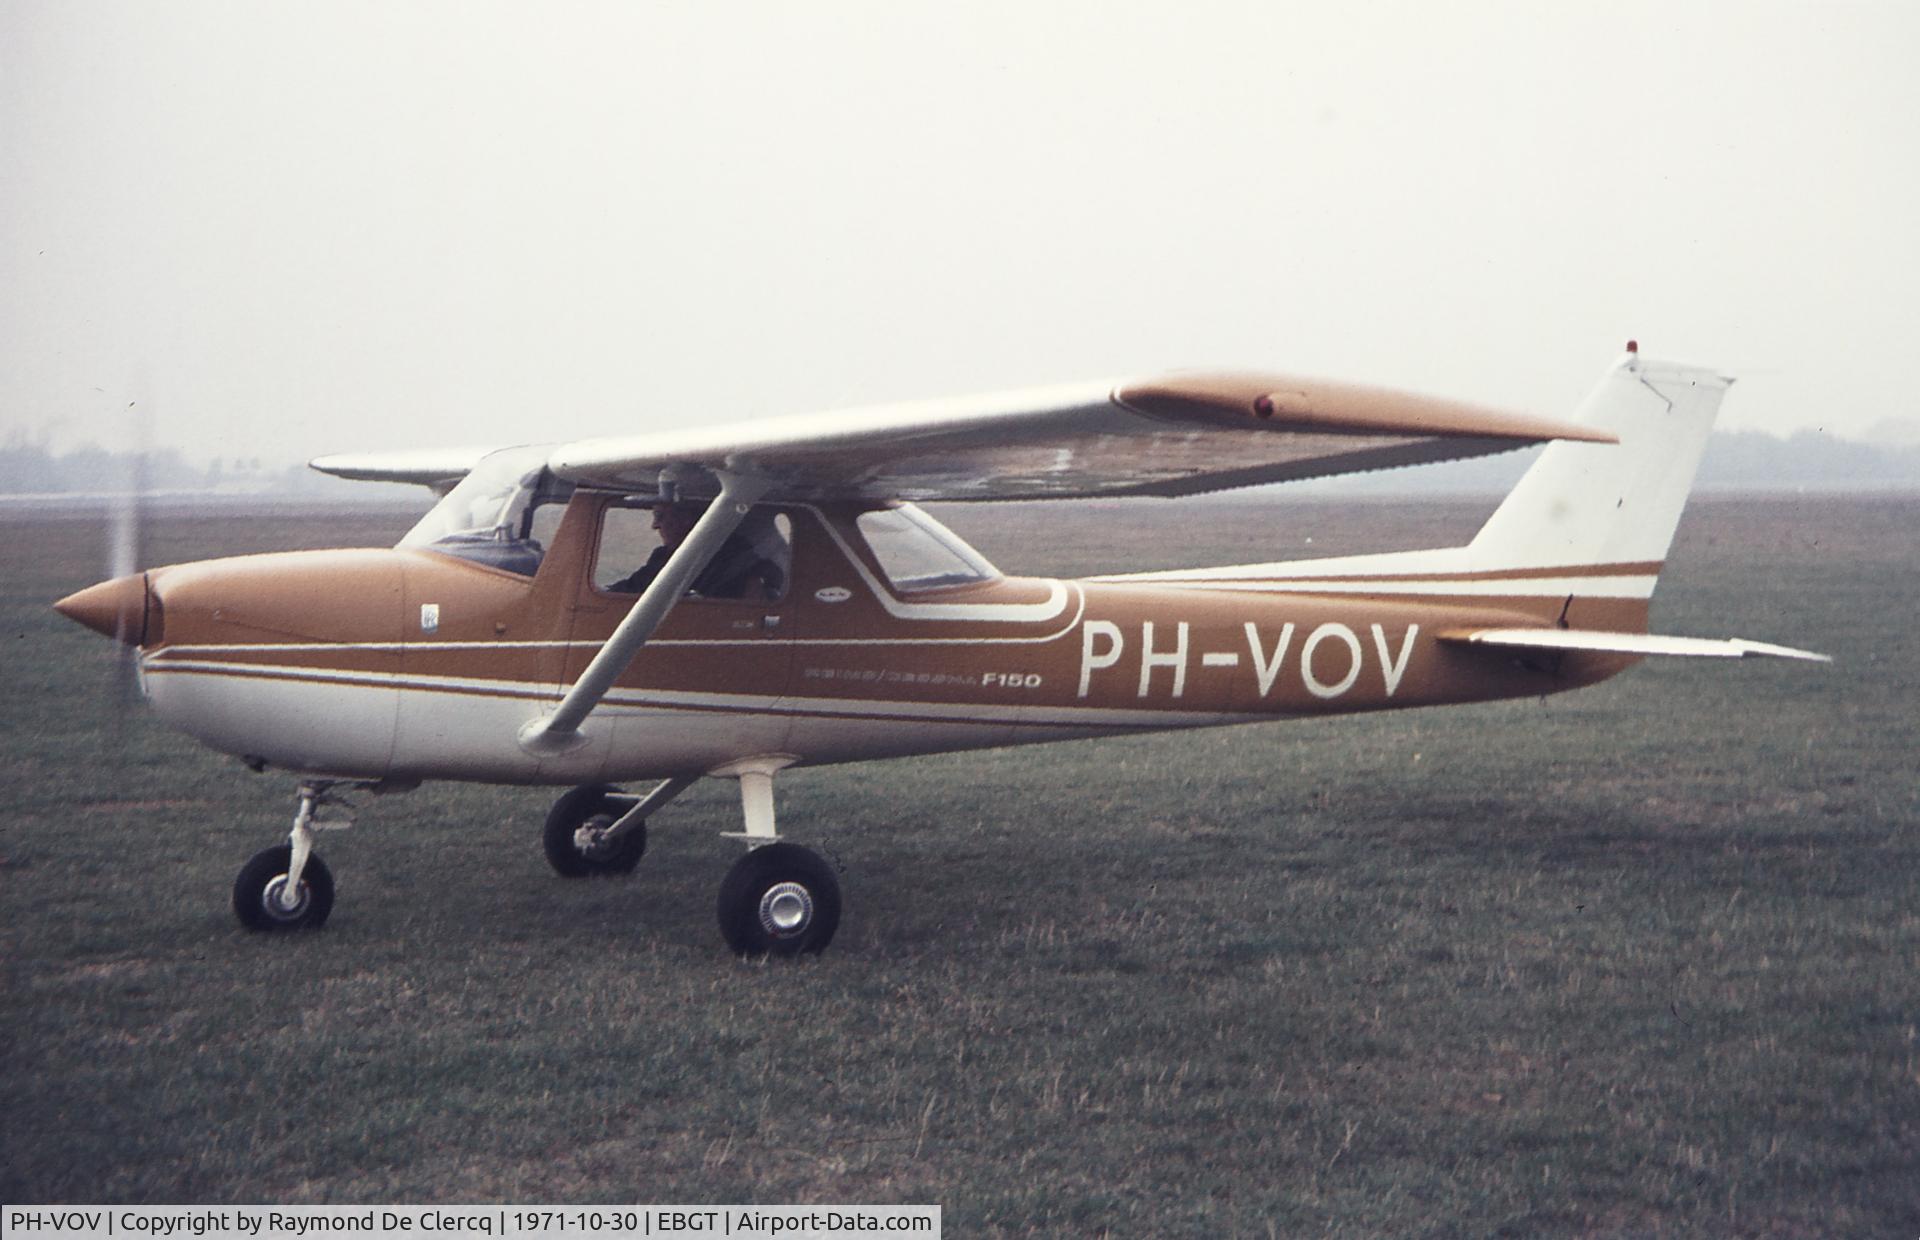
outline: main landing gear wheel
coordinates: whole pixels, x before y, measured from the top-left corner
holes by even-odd
[[[265,932],[321,927],[327,919],[334,901],[334,884],[330,872],[317,854],[309,854],[295,898],[290,903],[285,900],[287,877],[292,867],[292,847],[288,843],[260,851],[242,868],[235,882],[233,896],[234,911],[242,924],[250,930]]]
[[[561,876],[571,878],[625,874],[634,870],[646,849],[647,839],[644,821],[617,838],[607,839],[605,834],[633,802],[621,803],[619,790],[610,786],[586,786],[574,789],[559,798],[547,817],[543,837],[544,852],[552,868]]]
[[[775,842],[752,850],[733,865],[719,889],[718,922],[728,945],[743,956],[819,953],[829,944],[837,928],[841,909],[839,884],[829,865],[818,854],[796,845]]]

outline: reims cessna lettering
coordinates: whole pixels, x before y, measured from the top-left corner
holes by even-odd
[[[1649,635],[1649,602],[1728,378],[1706,369],[1646,360],[1630,344],[1569,424],[1367,387],[1267,374],[1186,374],[496,451],[323,457],[314,467],[343,477],[429,484],[444,497],[395,548],[259,555],[161,567],[114,578],[58,602],[61,613],[136,648],[143,692],[164,721],[252,766],[302,778],[290,841],[254,856],[235,881],[234,911],[249,929],[320,927],[333,905],[333,879],[313,848],[315,815],[343,785],[398,792],[435,779],[567,786],[544,826],[548,860],[565,877],[629,873],[645,851],[647,821],[703,776],[738,780],[747,850],[721,883],[717,912],[726,942],[742,955],[821,951],[838,926],[841,896],[832,868],[776,833],[773,780],[787,768],[1139,732],[1533,696],[1594,684],[1649,655],[1823,657],[1766,643]],[[1060,580],[1005,576],[912,502],[1163,497],[1482,455],[1545,442],[1546,450],[1469,544],[1445,549]]]

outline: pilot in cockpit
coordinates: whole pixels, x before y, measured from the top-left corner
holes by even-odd
[[[713,559],[695,579],[690,592],[710,599],[778,599],[785,592],[785,571],[768,539],[781,543],[769,510],[755,509],[725,541]],[[662,540],[641,567],[608,588],[617,593],[644,592],[692,530],[707,506],[701,503],[664,502],[653,507],[652,526]]]

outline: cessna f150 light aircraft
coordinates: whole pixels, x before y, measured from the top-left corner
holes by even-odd
[[[551,865],[566,877],[631,872],[646,846],[646,822],[702,776],[738,780],[748,849],[721,883],[717,911],[725,940],[740,954],[820,951],[839,923],[841,897],[832,868],[776,833],[773,780],[792,767],[1150,731],[1542,695],[1599,682],[1648,655],[1824,657],[1764,643],[1649,635],[1648,605],[1717,408],[1731,380],[1710,370],[1643,359],[1631,344],[1568,424],[1379,389],[1268,374],[1196,373],[495,451],[320,458],[314,468],[344,477],[426,483],[444,497],[394,548],[255,555],[149,569],[92,586],[55,604],[63,614],[136,648],[144,693],[163,720],[256,769],[282,768],[303,778],[290,841],[254,856],[234,884],[237,917],[257,931],[321,926],[333,905],[333,879],[313,848],[315,813],[342,786],[399,791],[436,779],[567,786],[544,827]],[[912,502],[1127,496],[1165,497],[1482,455],[1543,442],[1548,447],[1469,544],[1445,549],[1057,580],[1005,576]],[[642,796],[617,785],[657,779]]]

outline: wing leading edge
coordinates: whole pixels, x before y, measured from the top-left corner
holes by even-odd
[[[721,474],[760,477],[773,500],[879,499],[976,501],[1147,495],[1173,496],[1480,456],[1559,439],[1615,443],[1603,432],[1456,402],[1352,384],[1268,374],[1218,372],[1177,375],[1136,382],[1055,387],[575,442],[555,450],[550,463],[559,476],[585,484],[652,490],[665,478],[694,491],[712,491]]]

